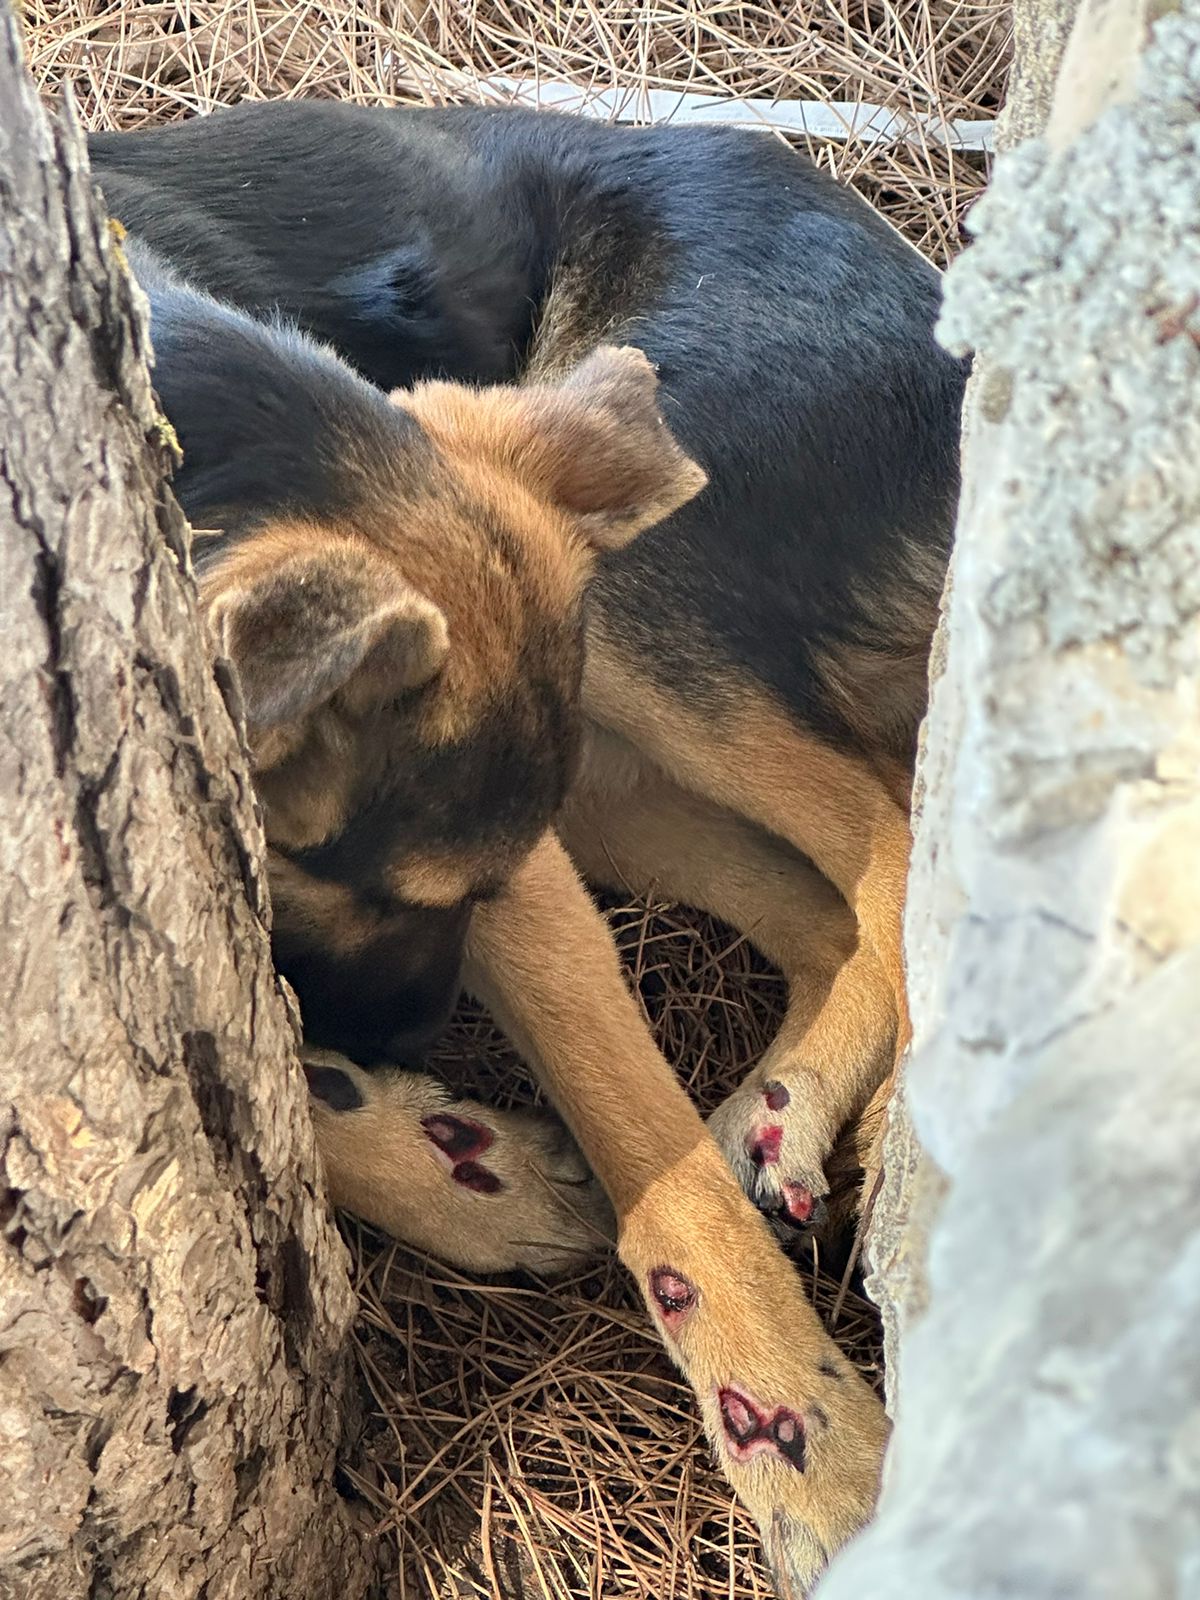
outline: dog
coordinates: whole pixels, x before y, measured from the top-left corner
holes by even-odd
[[[178,493],[197,530],[199,588],[221,646],[237,667],[267,832],[276,960],[301,999],[319,1143],[332,1198],[391,1232],[473,1269],[559,1268],[611,1228],[665,1343],[695,1390],[718,1460],[759,1523],[781,1594],[800,1593],[872,1510],[886,1428],[879,1404],[829,1341],[755,1208],[809,1226],[820,1219],[839,1133],[872,1176],[890,1072],[909,1035],[900,942],[912,765],[958,492],[958,426],[966,369],[934,343],[939,277],[860,200],[769,136],[714,129],[614,129],[555,114],[473,109],[399,111],[298,102],[243,107],[166,128],[90,139],[92,166],[150,295],[156,386],[185,451]],[[582,878],[684,900],[742,929],[788,978],[789,1007],[772,1049],[706,1128],[651,1043]],[[541,1119],[451,1099],[419,1072],[363,1068],[419,1061],[465,985],[482,998],[529,1060],[575,1140]]]

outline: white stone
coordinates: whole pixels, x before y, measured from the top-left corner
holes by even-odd
[[[923,752],[907,936],[916,1044],[892,1134],[871,1254],[888,1332],[895,1433],[878,1520],[832,1567],[820,1600],[1198,1600],[1200,1586],[1200,302],[1200,44],[1200,1],[1088,0],[1053,112],[1054,145],[1033,139],[999,157],[991,191],[971,215],[977,242],[949,272],[941,336],[980,359],[970,401],[958,542]],[[1161,11],[1139,61],[1090,65],[1087,53]],[[1039,6],[1017,6],[1026,42]]]

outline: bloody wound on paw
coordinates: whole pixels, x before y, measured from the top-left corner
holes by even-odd
[[[736,1461],[745,1462],[762,1453],[775,1452],[800,1472],[805,1470],[805,1427],[800,1415],[785,1407],[780,1407],[769,1413],[740,1391],[730,1388],[719,1390],[718,1400],[728,1448]]]
[[[492,1132],[476,1122],[446,1114],[436,1114],[422,1119],[421,1125],[427,1137],[441,1150],[454,1161],[474,1159],[487,1150],[494,1141]]]
[[[476,1193],[497,1194],[503,1187],[502,1180],[479,1163],[478,1159],[494,1142],[493,1132],[477,1122],[447,1114],[436,1114],[422,1119],[421,1125],[426,1137],[449,1159],[453,1180]]]
[[[649,1282],[651,1296],[668,1330],[675,1332],[698,1301],[698,1289],[690,1281],[672,1269],[664,1266],[650,1271]]]

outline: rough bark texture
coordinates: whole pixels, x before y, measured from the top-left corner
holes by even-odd
[[[1001,154],[990,194],[971,214],[978,241],[948,275],[943,337],[978,354],[965,431],[965,489],[924,744],[907,934],[916,1046],[887,1146],[888,1179],[875,1214],[872,1289],[886,1310],[896,1428],[878,1520],[821,1586],[822,1600],[1066,1596],[1155,1600],[1200,1594],[1200,1198],[1194,1167],[1200,1132],[1200,428],[1200,0],[1084,0],[1065,60],[1062,47],[1075,0],[1017,6],[1024,50],[1009,130],[1049,132]]]
[[[0,1281],[0,1591],[5,1597],[342,1600],[364,1593],[369,1563],[332,1484],[351,1299],[343,1251],[325,1216],[290,1015],[272,972],[266,931],[262,844],[243,744],[212,674],[192,594],[184,520],[162,487],[167,448],[147,382],[145,324],[106,226],[96,220],[80,134],[50,127],[24,74],[16,25],[0,6],[0,781],[0,1186],[4,1223]]]

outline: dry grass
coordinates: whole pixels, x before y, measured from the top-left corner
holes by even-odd
[[[48,91],[71,77],[88,126],[130,128],[243,99],[315,94],[368,103],[395,101],[428,103],[473,97],[470,79],[493,74],[572,83],[594,90],[688,89],[733,97],[866,101],[945,120],[990,118],[1000,103],[1009,48],[1008,0],[641,0],[474,0],[172,0],[25,0],[35,73]],[[927,141],[870,146],[827,143],[811,150],[819,160],[859,188],[932,258],[943,262],[958,249],[960,217],[984,181],[984,159]]]
[[[366,1407],[362,1458],[347,1474],[391,1561],[388,1596],[686,1600],[753,1600],[770,1592],[757,1564],[755,1532],[707,1458],[690,1395],[673,1375],[627,1283],[611,1262],[550,1293],[537,1283],[479,1283],[352,1227],[349,1236],[364,1307],[357,1335]],[[33,70],[49,97],[69,78],[88,126],[132,128],[238,100],[305,94],[355,100],[429,103],[472,97],[471,78],[494,74],[572,83],[593,91],[685,88],[732,97],[869,101],[919,116],[974,120],[993,116],[1002,96],[1009,36],[1006,0],[655,0],[640,4],[579,0],[360,0],[142,0],[24,0]],[[670,907],[615,907],[612,916],[656,1037],[706,1110],[758,1057],[781,1011],[781,984],[729,930]],[[984,158],[919,142],[809,145],[812,156],[861,190],[916,244],[941,263],[959,248],[961,215],[986,180]],[[464,1011],[437,1065],[460,1088],[482,1081],[486,1096],[517,1104],[534,1097],[528,1079],[484,1017]],[[869,1306],[849,1298],[836,1337],[867,1374],[878,1378],[878,1332]],[[834,1288],[809,1259],[798,1263],[826,1315]]]

